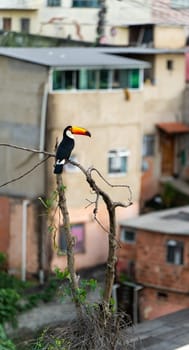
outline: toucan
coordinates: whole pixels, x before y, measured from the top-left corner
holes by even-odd
[[[87,130],[84,128],[76,126],[68,126],[64,129],[63,134],[63,138],[59,145],[58,146],[56,153],[54,171],[55,174],[61,174],[63,169],[63,166],[65,163],[69,158],[74,147],[75,142],[74,139],[74,134],[83,135],[91,137],[91,133]]]

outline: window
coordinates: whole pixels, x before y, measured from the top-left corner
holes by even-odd
[[[108,173],[111,174],[125,174],[128,170],[128,160],[129,152],[125,150],[110,150],[108,153]]]
[[[129,84],[128,84],[129,86],[128,87],[135,89],[139,88],[140,79],[139,78],[139,71],[138,69],[134,69],[130,71],[129,72]]]
[[[135,242],[135,235],[136,237],[135,231],[130,230],[130,229],[125,227],[121,227],[120,234],[120,240],[123,242],[131,243]]]
[[[78,8],[82,7],[86,7],[95,8],[100,7],[100,1],[98,0],[73,0],[73,5],[71,6],[75,7],[79,7]]]
[[[143,149],[142,147],[143,156],[153,156],[154,154],[155,139],[155,135],[151,134],[147,134],[149,135],[144,135],[143,138]]]
[[[166,63],[167,70],[173,70],[173,60],[167,60]]]
[[[184,247],[183,242],[180,241],[170,240],[167,243],[167,256],[166,258],[167,262],[173,264],[178,265],[182,265],[183,263],[183,259]]]
[[[77,85],[77,88],[82,90],[86,90],[95,89],[97,88],[97,72],[95,70],[91,70],[81,69],[81,71],[79,73],[79,81]]]
[[[99,84],[99,88],[102,89],[108,89],[110,87],[109,80],[109,71],[107,70],[100,70]]]
[[[61,0],[47,0],[47,6],[52,7],[56,7],[61,6]]]
[[[113,70],[112,73],[112,87],[113,89],[120,88],[124,88],[129,86],[129,71],[125,70]]]
[[[21,18],[20,22],[21,26],[21,32],[28,33],[29,33],[30,29],[30,19],[28,18]]]
[[[83,90],[109,89],[121,89],[130,88],[136,89],[140,88],[141,83],[140,72],[138,69],[130,70],[109,70],[105,69],[97,70],[90,70],[83,68],[79,70],[67,70],[69,71],[55,70],[53,72],[53,90],[68,90],[72,89]]]
[[[85,250],[84,237],[85,239],[84,224],[75,224],[71,226],[71,230],[72,234],[75,238],[75,247],[74,252],[77,253],[84,253]],[[59,235],[59,246],[60,250],[65,251],[66,251],[67,247],[66,241],[65,232],[64,226],[60,226]]]
[[[76,81],[77,75],[77,71],[60,71],[58,70],[53,72],[53,90],[68,90],[75,89],[77,85],[78,85]]]
[[[189,8],[189,0],[171,0],[171,7],[176,9]]]
[[[11,31],[12,27],[12,19],[8,17],[4,17],[3,20],[3,30],[6,31]]]

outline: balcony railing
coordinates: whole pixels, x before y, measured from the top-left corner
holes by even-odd
[[[35,10],[39,9],[41,1],[42,0],[0,0],[0,10],[12,9],[12,10],[16,9],[14,10]]]

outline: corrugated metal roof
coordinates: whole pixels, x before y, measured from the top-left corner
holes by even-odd
[[[189,220],[184,220],[187,216],[189,219],[189,206],[180,207],[172,209],[168,209],[145,214],[139,216],[131,219],[121,221],[119,225],[135,229],[144,230],[160,233],[168,234],[172,234],[189,235]]]
[[[0,47],[0,55],[41,65],[53,67],[60,67],[69,68],[84,67],[95,68],[99,67],[104,68],[150,68],[150,64],[147,62],[113,55],[99,51],[97,48],[72,48],[68,47],[58,48],[4,48]]]
[[[168,134],[176,134],[185,133],[189,133],[189,126],[183,123],[179,122],[171,122],[169,123],[160,123],[156,124],[157,128]]]

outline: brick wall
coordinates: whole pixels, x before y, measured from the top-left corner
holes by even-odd
[[[156,318],[170,313],[178,311],[185,308],[189,307],[189,295],[170,292],[167,292],[160,289],[148,288],[144,288],[140,294],[139,303],[139,307],[140,321],[148,320]]]
[[[158,287],[161,286],[165,288],[177,290],[181,292],[189,292],[189,236],[174,235],[162,234],[157,232],[137,231],[136,254],[136,280],[138,283],[154,285]],[[178,265],[167,263],[166,258],[166,242],[171,239],[182,241],[184,244],[184,265]]]

